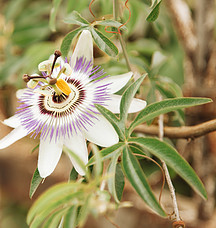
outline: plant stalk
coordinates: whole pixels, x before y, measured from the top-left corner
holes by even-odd
[[[176,198],[174,186],[173,186],[166,163],[162,160],[161,160],[165,175],[166,179],[168,185],[172,200],[174,212],[176,217],[176,221],[181,221],[180,217],[179,212],[178,206]],[[160,115],[158,120],[159,130],[159,134],[158,132],[159,138],[162,142],[163,141],[164,131],[164,125],[163,120],[164,122],[164,116],[162,115]],[[160,95],[158,91],[157,95],[158,101],[161,101],[162,99],[161,93]],[[184,228],[181,226],[179,226],[179,228]]]
[[[119,40],[122,50],[126,63],[127,67],[129,71],[132,71],[131,65],[129,59],[129,57],[127,53],[126,46],[121,34],[117,34],[117,37]],[[113,0],[113,17],[116,22],[118,18],[119,7],[118,6],[118,0]]]

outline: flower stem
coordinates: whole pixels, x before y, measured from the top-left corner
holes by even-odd
[[[129,57],[127,53],[126,46],[121,34],[117,34],[118,39],[119,39],[122,50],[126,63],[127,67],[129,71],[132,71],[131,65],[129,59]],[[113,0],[113,17],[115,21],[117,21],[119,9],[118,4],[118,0]]]

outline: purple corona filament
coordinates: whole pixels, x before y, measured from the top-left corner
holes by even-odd
[[[91,69],[92,65],[92,61],[87,61],[82,57],[76,60],[75,66],[70,76],[62,74],[60,77],[68,84],[72,91],[68,96],[64,94],[57,95],[51,86],[46,88],[47,91],[50,91],[50,95],[44,95],[35,91],[34,89],[27,89],[22,95],[20,100],[22,104],[18,108],[17,115],[25,129],[27,129],[29,133],[32,132],[32,136],[36,137],[40,132],[42,140],[48,138],[49,136],[51,141],[53,139],[58,140],[62,137],[66,138],[83,130],[88,130],[88,126],[94,125],[94,120],[98,118],[94,115],[99,113],[94,105],[96,104],[105,105],[106,101],[110,99],[110,93],[108,89],[109,84],[99,85],[97,87],[97,82],[103,80],[105,72],[98,67]],[[54,68],[53,72],[55,76],[58,73],[59,69]],[[45,72],[41,73],[45,77],[47,76]],[[43,82],[39,85],[43,86]],[[64,61],[67,62],[67,57]]]

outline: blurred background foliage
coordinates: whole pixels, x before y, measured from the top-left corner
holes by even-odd
[[[89,0],[81,0],[83,1],[71,0],[52,1],[44,0],[8,0],[0,2],[1,11],[0,14],[0,90],[8,90],[16,88],[23,88],[25,85],[21,78],[24,73],[31,74],[37,72],[37,64],[48,58],[55,50],[60,48],[62,40],[67,33],[76,28],[75,25],[64,24],[63,20],[67,15],[73,11],[77,11],[86,19],[90,22],[94,21],[94,17],[89,13]],[[135,77],[147,72],[149,73],[149,77],[140,89],[140,96],[146,99],[148,103],[156,102],[156,91],[160,92],[164,98],[182,97],[182,92],[181,88],[184,82],[184,72],[183,63],[184,53],[175,33],[170,16],[165,6],[161,3],[159,18],[153,23],[146,22],[146,18],[150,11],[150,0],[131,0],[128,4],[131,11],[131,18],[126,26],[127,30],[123,32],[123,36],[131,64],[132,70],[136,72]],[[128,71],[121,49],[120,45],[115,35],[106,33],[103,26],[96,26],[102,33],[111,38],[118,48],[120,52],[118,56],[113,59],[104,53],[96,46],[94,51],[95,59],[95,65],[101,65],[109,75],[114,75]],[[1,206],[2,211],[0,217],[1,221],[0,226],[4,228],[9,227],[13,228],[26,227],[25,218],[27,211],[25,204],[21,205],[5,200]],[[92,10],[97,18],[112,18],[113,2],[110,0],[97,0],[92,5]],[[125,1],[119,1],[121,23],[127,21],[129,14],[125,7]],[[141,164],[145,172],[149,171],[149,176],[159,169],[147,161],[143,160]],[[179,125],[183,123],[184,116],[182,112],[177,112],[177,114],[172,116],[172,124]],[[8,106],[4,106],[3,113],[12,114],[7,111]],[[190,195],[189,189],[186,193],[179,187],[180,191],[187,195]],[[178,178],[175,183],[180,186],[179,182]]]

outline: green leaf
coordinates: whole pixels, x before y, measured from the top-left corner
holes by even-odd
[[[71,182],[73,179],[74,181],[77,180],[78,174],[74,167],[73,167],[70,173],[70,178]]]
[[[101,154],[97,146],[93,144],[92,145],[92,151],[94,155],[95,161],[94,171],[95,177],[100,178],[102,174],[103,170],[103,166],[102,161]]]
[[[78,223],[81,228],[85,223],[89,214],[90,210],[90,205],[91,195],[89,195],[85,200],[84,204],[80,209],[78,216]]]
[[[153,22],[157,19],[159,15],[160,5],[162,1],[163,0],[160,0],[154,7],[148,16],[147,16],[146,20],[149,22]]]
[[[78,207],[76,206],[72,206],[67,212],[67,213],[64,218],[64,228],[76,228],[77,222],[76,224],[77,219]]]
[[[152,119],[162,114],[166,113],[180,109],[195,106],[205,104],[211,102],[212,102],[212,100],[207,98],[176,98],[172,99],[168,99],[158,102],[152,103],[154,104],[149,105],[143,110],[139,113],[129,128],[129,135],[135,127],[140,124],[147,121]]]
[[[83,197],[83,192],[80,192],[78,191],[73,193],[70,192],[64,193],[53,199],[43,207],[40,208],[40,210],[33,219],[33,220],[30,225],[30,228],[37,228],[51,215],[56,211],[58,211],[62,209],[67,203],[73,201],[75,202],[79,200],[75,198],[79,198]],[[45,201],[47,200],[45,199],[44,199]]]
[[[167,216],[166,214],[156,199],[153,193],[151,188],[148,183],[147,179],[141,168],[139,163],[137,159],[129,150],[129,148],[125,147],[123,152],[123,156],[122,163],[124,171],[126,175],[126,176],[136,191],[149,207],[161,216],[163,217]]]
[[[122,96],[121,102],[120,105],[120,122],[125,128],[125,123],[127,118],[128,110],[132,100],[140,86],[142,82],[147,75],[148,74],[146,74],[142,76],[130,85],[125,91]]]
[[[37,167],[33,175],[32,179],[29,193],[29,197],[32,198],[36,190],[40,184],[42,182],[43,178],[41,178]]]
[[[89,24],[89,22],[80,15],[77,11],[73,11],[72,13],[67,16],[64,20],[65,23],[71,24],[75,24],[81,26],[88,26]]]
[[[115,181],[115,186],[117,199],[120,201],[122,197],[125,183],[124,176],[122,169],[121,164],[118,163],[116,166]]]
[[[133,138],[129,139],[130,144],[131,143],[135,143],[139,145],[148,150],[148,151],[162,160],[168,165],[175,170],[175,172],[185,180],[195,191],[205,199],[207,198],[207,194],[205,189],[201,181],[192,168],[184,158],[179,155],[177,151],[172,147],[166,143],[159,140],[155,138],[143,138],[139,137],[141,138]]]
[[[114,199],[117,203],[120,203],[121,198],[124,186],[124,176],[122,172],[120,164],[118,164],[118,159],[121,154],[121,151],[118,151],[118,152],[114,154],[108,168],[107,172],[108,176],[110,176],[107,182],[108,182],[108,187],[109,191],[112,195]]]
[[[95,106],[98,110],[112,125],[116,131],[118,135],[121,140],[124,140],[125,137],[121,128],[119,120],[116,116],[116,115],[111,112],[111,111],[100,105],[96,104],[95,105]]]
[[[51,31],[55,32],[56,30],[55,24],[57,12],[62,0],[53,0],[53,6],[50,12],[50,15],[49,26],[51,30]]]
[[[118,28],[122,25],[120,22],[113,20],[105,20],[101,21],[97,21],[96,24],[97,25],[107,26],[111,27]],[[126,26],[123,26],[119,29],[125,29],[123,30],[127,29]]]
[[[93,38],[98,47],[108,55],[114,57],[117,55],[118,55],[118,49],[112,41],[104,35],[98,30],[92,27],[90,31],[91,31],[92,35]]]
[[[40,196],[40,198],[36,200],[30,209],[27,216],[27,223],[29,224],[33,221],[34,217],[48,206],[54,200],[52,199],[57,199],[63,195],[67,194],[71,194],[76,191],[77,191],[79,184],[77,183],[62,183],[64,184],[59,184],[49,189],[44,193]]]
[[[63,56],[67,56],[68,52],[69,52],[72,41],[75,36],[84,29],[84,27],[80,27],[82,28],[79,28],[68,33],[64,38],[61,45],[60,49],[62,53]]]
[[[59,227],[59,225],[64,215],[67,213],[68,209],[69,208],[66,208],[59,210],[51,214],[47,220],[45,222],[43,226],[43,228],[58,227]]]
[[[118,152],[118,151],[122,149],[122,148],[125,144],[122,142],[120,142],[112,146],[105,148],[100,151],[101,155],[101,157],[102,161],[103,161],[114,156],[112,155]],[[93,156],[89,161],[87,165],[89,166],[95,163],[95,156]]]

